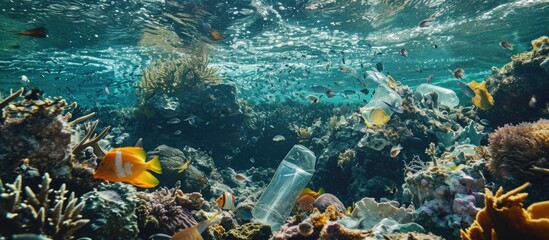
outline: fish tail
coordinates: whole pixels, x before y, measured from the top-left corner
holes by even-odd
[[[322,187],[318,190],[318,194],[321,195],[325,193],[325,191]]]
[[[157,155],[153,159],[148,162],[149,170],[150,170],[156,173],[160,174],[162,173],[162,169],[161,164]]]

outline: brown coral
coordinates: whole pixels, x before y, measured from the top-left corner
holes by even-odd
[[[322,229],[319,239],[322,240],[331,240],[335,239],[344,240],[359,240],[363,239],[367,237],[374,237],[373,233],[371,231],[355,230],[348,229],[344,226],[336,222],[331,222]]]
[[[485,201],[485,208],[479,211],[474,222],[471,227],[460,233],[463,240],[491,239],[496,240],[533,239],[549,239],[549,201],[540,202],[532,204],[525,210],[522,204],[529,193],[520,193],[531,184],[526,183],[521,186],[504,194],[501,186],[494,196],[491,191],[486,190]]]
[[[514,176],[529,180],[536,180],[545,179],[547,172],[545,172],[549,166],[548,158],[549,148],[549,120],[542,119],[534,123],[522,123],[516,126],[506,125],[498,129],[489,136],[489,147],[491,158],[486,164],[491,173],[497,176],[502,177]]]

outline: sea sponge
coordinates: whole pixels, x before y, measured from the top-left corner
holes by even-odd
[[[463,240],[491,239],[496,240],[529,239],[549,239],[549,201],[540,202],[532,204],[526,209],[523,208],[523,202],[529,193],[520,193],[531,184],[527,183],[504,194],[501,186],[494,196],[492,192],[486,189],[485,200],[485,208],[479,211],[474,222],[471,227],[461,231],[461,236]]]
[[[533,123],[522,123],[515,126],[507,124],[499,128],[489,136],[489,149],[491,157],[486,164],[489,171],[493,174],[499,177],[505,177],[512,176],[527,180],[541,180],[546,179],[547,169],[549,166],[549,120],[542,119]]]
[[[256,240],[269,239],[272,233],[269,225],[258,223],[247,223],[234,229],[229,230],[225,238],[223,239],[232,240]]]

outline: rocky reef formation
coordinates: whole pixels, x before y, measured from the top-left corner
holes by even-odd
[[[488,89],[492,94],[496,103],[491,109],[480,114],[489,120],[496,126],[501,126],[507,123],[511,123],[516,124],[525,121],[529,122],[534,121],[540,118],[545,118],[549,117],[549,112],[547,108],[547,103],[549,103],[549,96],[546,94],[549,90],[549,86],[546,80],[549,76],[549,41],[547,37],[541,37],[532,41],[532,50],[515,55],[511,58],[511,62],[505,65],[500,69],[494,67],[492,74],[486,78]]]
[[[95,239],[112,239],[113,237],[119,239],[132,239],[138,236],[139,230],[135,210],[139,202],[137,197],[135,188],[131,185],[123,183],[114,183],[110,184],[102,184],[95,190],[85,194],[81,197],[86,203],[82,211],[83,215],[91,220],[87,226],[78,232],[79,236],[93,237]]]
[[[504,194],[501,186],[495,195],[490,191],[486,189],[485,202],[485,208],[479,211],[475,221],[472,226],[461,232],[462,239],[466,240],[489,239],[507,240],[516,239],[549,239],[549,201],[540,202],[532,204],[526,209],[523,208],[523,202],[529,194],[521,192],[531,184],[526,183]]]
[[[36,193],[30,186],[26,186],[23,192],[23,179],[20,174],[12,184],[7,183],[4,185],[0,179],[0,223],[0,238],[8,237],[9,239],[13,234],[24,233],[29,233],[45,235],[54,239],[73,239],[75,232],[87,224],[89,220],[82,217],[81,212],[84,206],[84,202],[75,197],[75,195],[72,191],[67,198],[67,191],[64,183],[58,190],[50,189],[50,184],[52,180],[47,172],[42,177],[42,181]]]
[[[508,178],[513,177],[523,181],[526,180],[539,182],[540,181],[546,181],[549,173],[549,120],[543,119],[532,123],[522,123],[515,126],[507,124],[499,128],[489,136],[489,148],[491,157],[486,164],[489,171],[495,176],[503,178]]]

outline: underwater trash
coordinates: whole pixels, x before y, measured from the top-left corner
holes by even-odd
[[[374,94],[371,99],[371,101],[363,107],[360,108],[360,112],[361,116],[368,127],[372,127],[372,125],[381,126],[385,124],[389,121],[391,117],[394,112],[402,112],[401,107],[402,101],[402,97],[392,89],[388,86],[384,84],[380,84],[376,89]]]
[[[438,104],[439,104],[452,108],[456,107],[459,103],[459,99],[456,94],[453,90],[433,85],[433,84],[424,83],[422,84],[421,84],[417,87],[416,92],[421,93],[419,94],[424,95],[434,91],[438,94]]]
[[[270,225],[273,231],[277,231],[289,216],[298,196],[309,182],[315,170],[316,157],[312,151],[301,145],[295,145],[283,159],[268,186],[257,202],[252,212],[253,217],[259,222]]]

